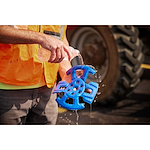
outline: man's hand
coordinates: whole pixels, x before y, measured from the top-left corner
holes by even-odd
[[[16,28],[6,25],[1,25],[0,28],[0,43],[9,44],[38,44],[42,46],[44,48],[50,51],[51,51],[51,56],[49,60],[49,62],[54,63],[58,63],[62,61],[66,55],[67,55],[70,61],[71,57],[71,54],[69,48],[61,41],[49,35],[47,35],[43,33],[33,31],[25,30],[16,29]]]
[[[41,44],[42,47],[46,49],[51,51],[51,55],[49,61],[49,62],[54,63],[60,63],[65,57],[66,54],[69,60],[71,59],[71,53],[69,47],[68,47],[64,44],[65,43],[49,35],[45,35],[44,39],[45,38]]]

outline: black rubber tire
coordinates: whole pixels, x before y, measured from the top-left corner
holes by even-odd
[[[117,45],[119,56],[119,75],[118,80],[116,86],[112,92],[110,96],[107,97],[107,101],[112,102],[110,101],[115,102],[129,96],[133,91],[140,81],[140,77],[142,76],[143,72],[143,68],[141,68],[141,64],[143,63],[144,59],[144,55],[142,51],[143,46],[143,42],[138,38],[139,34],[139,32],[137,28],[133,26],[110,26],[112,33]]]
[[[107,51],[109,60],[109,64],[107,73],[101,83],[99,83],[99,92],[101,92],[101,94],[97,96],[97,102],[101,104],[114,104],[118,101],[130,95],[135,87],[137,86],[140,81],[140,78],[143,73],[143,68],[142,70],[141,65],[144,60],[144,56],[142,50],[143,45],[142,41],[138,38],[139,33],[138,29],[133,26],[126,26],[122,25],[124,26],[88,26],[98,31],[103,37],[105,41],[107,47]],[[67,31],[68,40],[71,41],[75,31],[71,31]],[[80,26],[77,28],[82,28],[85,26]]]

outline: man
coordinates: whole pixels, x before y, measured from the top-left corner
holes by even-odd
[[[71,67],[69,60],[64,67],[64,58],[67,54],[68,59],[71,60],[71,53],[68,47],[69,45],[65,35],[66,26],[52,25],[15,25],[11,26],[7,25],[1,25],[0,28],[0,124],[11,124],[15,125],[20,124],[56,124],[58,111],[56,100],[56,95],[52,93],[54,89],[57,78],[58,70],[62,78],[66,77],[65,76],[65,72]],[[38,51],[40,47],[47,49],[52,53],[48,62],[41,62],[38,58]]]

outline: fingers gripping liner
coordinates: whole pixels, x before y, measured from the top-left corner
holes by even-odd
[[[80,96],[84,99],[82,100],[90,104],[92,103],[95,96],[97,92],[98,88],[98,84],[94,82],[90,82],[89,84],[85,83],[85,82],[87,78],[89,73],[94,74],[97,72],[88,66],[82,65],[78,65],[73,67],[67,71],[67,75],[71,74],[72,78],[71,82],[70,84],[65,81],[60,81],[55,89],[53,93],[58,93],[63,92],[64,94],[62,98],[57,97],[56,102],[62,107],[71,110],[77,110],[85,108],[84,104],[83,103],[79,103],[79,98]],[[83,70],[84,72],[82,76],[76,76],[76,70]],[[72,98],[73,100],[73,104],[70,104],[66,103],[66,101],[68,98]],[[91,91],[91,93],[87,93],[86,94],[85,89],[90,89]]]

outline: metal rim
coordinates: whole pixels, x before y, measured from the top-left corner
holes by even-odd
[[[101,45],[105,50],[106,57],[105,60],[102,65],[94,65],[94,67],[95,67],[97,71],[97,74],[96,79],[97,77],[100,81],[101,82],[105,77],[107,73],[109,66],[108,52],[106,43],[103,37],[97,30],[92,27],[80,27],[78,28],[77,28],[72,37],[72,38],[70,42],[71,46],[72,46],[77,49],[82,53],[82,50],[85,45],[89,43],[92,43],[97,40],[101,41]],[[84,60],[84,55],[83,58]],[[86,61],[85,64],[87,63]],[[92,65],[91,63],[90,65]]]

